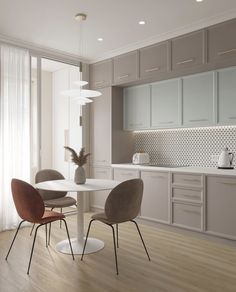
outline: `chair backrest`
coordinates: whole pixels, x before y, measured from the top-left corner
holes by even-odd
[[[38,221],[38,220],[42,218],[45,209],[43,201],[40,195],[36,189],[34,187],[27,183],[21,180],[16,179],[12,179],[11,185],[13,198],[17,212],[22,219],[33,223]]]
[[[137,217],[139,213],[141,205],[143,193],[143,181],[140,179],[132,179],[123,182],[116,186],[110,193],[106,201],[105,206],[105,213],[109,221],[115,223],[119,223],[131,220]]]
[[[65,179],[63,175],[59,172],[55,170],[51,169],[44,169],[39,171],[38,171],[35,177],[35,182],[38,183],[46,181],[54,180],[58,180]],[[43,200],[48,200],[60,198],[66,196],[67,192],[50,191],[46,190],[39,190],[39,192]]]

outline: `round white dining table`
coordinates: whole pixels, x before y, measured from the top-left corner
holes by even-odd
[[[35,188],[42,190],[56,191],[77,192],[77,237],[71,239],[72,246],[74,254],[82,254],[85,239],[84,234],[84,194],[88,194],[88,193],[93,191],[110,190],[117,186],[119,182],[113,180],[91,179],[86,179],[86,184],[77,184],[71,180],[66,180],[58,180],[48,181],[42,182],[35,184]],[[104,247],[104,242],[98,239],[94,238],[88,238],[86,247],[85,254],[93,253],[100,250]],[[69,243],[67,239],[56,244],[56,250],[63,253],[67,254],[71,254]]]

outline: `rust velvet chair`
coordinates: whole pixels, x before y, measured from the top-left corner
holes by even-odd
[[[27,274],[29,274],[30,267],[34,249],[35,242],[37,234],[38,228],[44,225],[47,226],[47,224],[58,220],[62,220],[65,225],[69,243],[70,244],[71,252],[74,261],[74,256],[72,248],[69,234],[67,224],[65,220],[65,216],[62,214],[57,212],[45,210],[44,203],[38,191],[33,187],[29,184],[21,180],[16,179],[12,179],[11,185],[13,198],[16,209],[18,213],[22,220],[19,224],[14,237],[10,246],[9,250],[5,259],[7,260],[21,225],[25,221],[36,224],[38,224],[34,236],[28,267]]]
[[[139,215],[142,200],[143,192],[143,181],[140,179],[132,179],[123,182],[116,186],[110,193],[105,203],[105,212],[93,215],[88,227],[84,246],[82,255],[80,260],[83,260],[84,253],[86,246],[91,224],[93,221],[97,220],[111,227],[113,235],[113,240],[115,257],[116,271],[118,276],[118,266],[116,244],[116,239],[118,248],[118,224],[125,222],[130,221],[134,223],[136,227],[140,237],[149,261],[151,261],[146,247],[139,228],[137,222],[133,220]],[[117,238],[115,238],[115,231],[113,225],[116,225],[117,229]]]

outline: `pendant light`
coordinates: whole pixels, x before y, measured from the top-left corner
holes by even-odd
[[[88,82],[82,80],[82,63],[81,61],[79,66],[80,72],[80,80],[74,82],[75,85],[79,88],[77,89],[66,90],[60,93],[63,95],[68,96],[72,98],[77,101],[80,105],[84,105],[88,103],[90,103],[93,101],[89,98],[101,96],[101,92],[93,90],[86,89],[82,89],[82,87],[88,84]],[[82,55],[83,49],[83,41],[82,43],[83,38],[82,34],[83,34],[82,27],[82,23],[86,20],[87,16],[87,15],[83,13],[79,13],[75,15],[75,19],[80,22],[80,36],[79,41],[80,55]]]

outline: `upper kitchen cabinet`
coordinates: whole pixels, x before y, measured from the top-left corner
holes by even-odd
[[[197,126],[206,126],[213,125],[215,121],[214,114],[215,90],[215,77],[214,72],[206,72],[208,73],[203,73],[189,76],[182,79],[183,85],[182,84],[183,98],[183,125],[192,127]]]
[[[156,83],[151,85],[151,128],[170,128],[172,127],[181,126],[181,83],[180,79],[172,79],[174,80],[169,80]]]
[[[104,61],[93,64],[90,65],[90,84],[91,88],[101,88],[111,86],[112,82],[112,59],[109,59]]]
[[[218,24],[209,28],[208,31],[208,61],[211,62],[218,62],[225,61],[228,59],[236,58],[236,39],[235,35],[236,27],[236,19],[233,19],[233,20]]]
[[[139,86],[129,87],[124,89],[124,129],[127,130],[134,130],[149,129],[150,127],[150,85],[141,85],[143,86]]]
[[[115,57],[113,60],[114,80],[114,84],[125,84],[138,79],[139,66],[138,61],[138,51],[134,51],[129,53]]]
[[[145,79],[150,77],[154,77],[164,73],[169,69],[168,46],[168,42],[162,42],[164,43],[159,43],[152,46],[147,47],[140,49],[140,77],[141,79]]]
[[[204,30],[200,30],[192,33],[175,38],[171,41],[172,45],[172,70],[175,71],[180,71],[184,69],[194,68],[195,67],[204,64],[205,60],[205,43],[204,38],[205,40],[205,34]]]
[[[232,67],[232,68],[223,69],[218,71],[217,73],[218,83],[218,93],[217,100],[218,106],[217,119],[217,123],[222,124],[227,124],[229,125],[236,124],[236,67]]]

